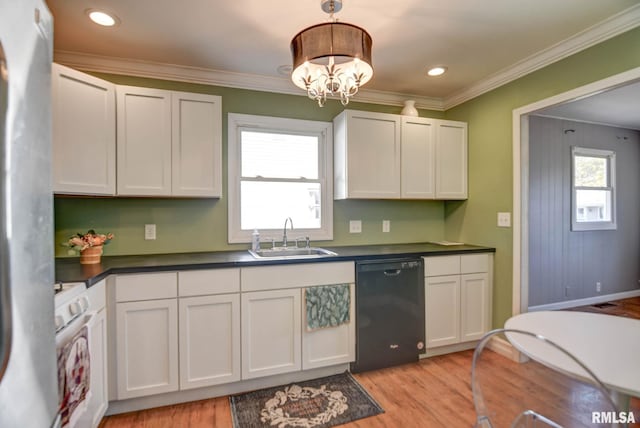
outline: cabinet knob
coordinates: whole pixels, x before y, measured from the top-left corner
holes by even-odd
[[[56,316],[55,317],[55,325],[56,331],[60,330],[64,325],[64,320],[62,316],[58,315]]]

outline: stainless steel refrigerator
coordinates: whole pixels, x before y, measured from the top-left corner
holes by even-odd
[[[58,407],[58,399],[53,296],[53,213],[50,172],[51,146],[51,125],[50,80],[52,56],[52,19],[45,2],[36,0],[0,0],[0,427],[7,428],[20,427],[48,428],[55,424]]]

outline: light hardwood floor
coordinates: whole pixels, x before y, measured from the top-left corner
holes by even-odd
[[[442,356],[429,358],[416,363],[386,369],[367,372],[354,375],[358,380],[385,410],[384,414],[343,425],[345,428],[408,427],[472,427],[475,421],[475,412],[472,399],[470,382],[472,350]],[[228,397],[218,398],[107,417],[101,424],[101,428],[171,428],[178,427],[207,428],[227,428],[232,426]],[[559,399],[556,391],[552,391],[553,380],[540,371],[534,370],[527,373],[519,370],[518,364],[490,351],[487,355],[486,370],[509,373],[504,377],[496,376],[495,387],[504,391],[506,397],[520,390],[533,376],[539,384],[546,388],[546,393],[539,398],[553,406]],[[615,302],[615,306],[600,309],[592,307],[575,308],[580,310],[640,318],[640,297]],[[640,399],[631,399],[631,409],[640,422]]]

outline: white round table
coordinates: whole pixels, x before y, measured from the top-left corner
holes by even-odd
[[[521,330],[540,335],[554,342],[576,357],[594,373],[614,394],[614,400],[623,408],[628,406],[629,396],[640,397],[640,320],[616,316],[574,311],[541,311],[526,313],[514,316],[505,322],[505,328]],[[542,341],[515,335],[506,335],[515,347],[559,370],[582,377],[584,373],[579,367],[566,359],[558,356],[557,352],[550,352],[548,347]]]

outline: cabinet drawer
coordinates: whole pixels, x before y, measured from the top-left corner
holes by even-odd
[[[351,283],[355,282],[355,268],[353,262],[335,262],[333,263],[316,263],[289,265],[271,266],[262,266],[242,268],[242,280],[241,292],[294,288],[319,285],[324,285],[346,283]]]
[[[177,277],[175,272],[170,273],[162,273],[142,274],[120,275],[116,276],[115,298],[116,302],[139,301],[143,300],[177,298]]]
[[[178,295],[181,297],[207,295],[235,293],[240,291],[240,270],[235,268],[230,269],[216,269],[204,270],[182,271],[178,272]]]
[[[454,256],[446,256],[424,257],[424,263],[425,275],[426,277],[447,275],[453,275],[460,274],[460,255]]]
[[[488,272],[489,266],[489,258],[488,254],[474,254],[472,255],[462,255],[461,258],[460,269],[462,274],[473,273],[481,273]]]

